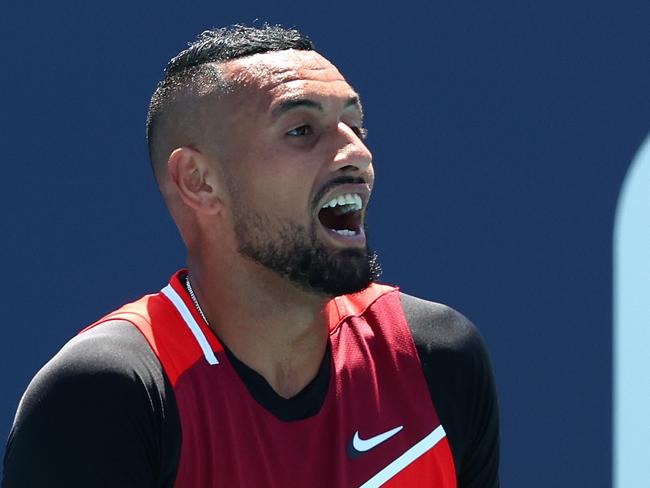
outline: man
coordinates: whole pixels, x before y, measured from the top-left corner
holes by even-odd
[[[374,180],[370,151],[365,145],[360,98],[331,63],[314,50],[311,41],[297,31],[271,26],[248,28],[237,26],[207,32],[171,61],[152,98],[147,127],[152,164],[160,189],[188,250],[188,269],[177,272],[159,294],[149,295],[99,320],[67,344],[35,377],[20,404],[6,453],[4,486],[227,487],[326,487],[377,486],[498,487],[498,415],[492,371],[482,342],[473,326],[454,310],[401,293],[395,288],[374,283],[379,268],[365,238],[366,211]]]

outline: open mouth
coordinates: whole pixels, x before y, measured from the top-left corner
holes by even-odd
[[[356,236],[361,233],[362,221],[362,211],[363,204],[360,195],[355,193],[347,193],[333,198],[324,204],[319,212],[318,216],[321,223],[324,227],[342,236]]]

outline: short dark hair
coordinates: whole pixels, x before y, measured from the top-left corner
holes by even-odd
[[[178,94],[186,90],[201,89],[208,85],[217,86],[222,85],[223,81],[218,71],[213,68],[211,64],[224,62],[243,57],[266,52],[292,49],[299,50],[314,50],[314,44],[309,38],[297,30],[285,28],[279,25],[265,24],[259,27],[253,27],[238,25],[203,31],[194,42],[189,43],[187,48],[170,60],[165,70],[163,79],[158,83],[151,100],[147,117],[146,130],[149,153],[153,164],[153,146],[154,134],[158,119]]]

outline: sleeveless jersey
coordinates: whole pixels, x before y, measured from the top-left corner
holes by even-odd
[[[159,360],[174,390],[182,431],[181,451],[175,486],[184,488],[229,487],[411,487],[430,486],[440,488],[457,487],[454,463],[445,432],[437,416],[396,288],[374,284],[362,292],[333,299],[326,306],[331,356],[329,386],[324,402],[316,414],[302,420],[284,421],[277,418],[255,400],[233,366],[218,339],[197,312],[181,281],[186,271],[179,271],[159,293],[146,296],[106,316],[85,330],[111,320],[128,320],[142,333]]]

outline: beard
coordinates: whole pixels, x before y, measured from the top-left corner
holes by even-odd
[[[312,223],[308,228],[290,221],[272,217],[238,205],[234,218],[234,228],[239,253],[275,272],[303,290],[325,296],[331,297],[358,292],[366,288],[381,275],[381,270],[376,253],[372,252],[367,245],[365,249],[354,248],[340,249],[328,247],[317,238],[317,223]]]

